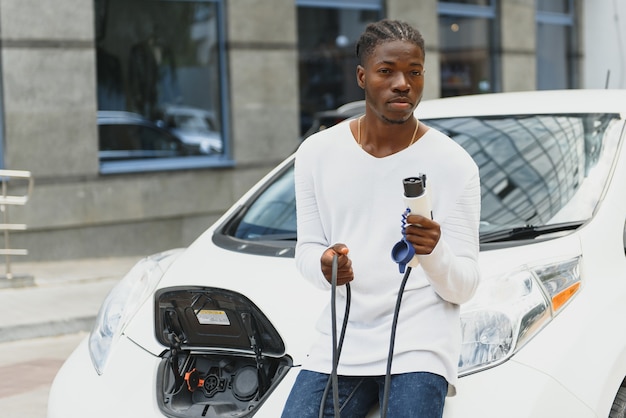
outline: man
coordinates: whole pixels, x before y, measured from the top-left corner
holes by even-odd
[[[480,186],[477,165],[461,147],[442,133],[419,122],[413,114],[422,97],[424,85],[424,41],[419,31],[402,21],[384,20],[369,25],[357,43],[357,81],[365,94],[366,110],[364,116],[335,126],[309,137],[297,151],[295,169],[298,233],[296,264],[301,273],[316,286],[331,288],[333,257],[337,255],[337,312],[344,312],[348,283],[351,291],[351,302],[345,337],[337,367],[339,403],[343,417],[364,417],[376,403],[383,404],[388,392],[388,409],[382,412],[390,417],[441,417],[446,396],[454,396],[460,345],[459,305],[472,297],[478,284],[478,229],[480,213]],[[299,374],[285,407],[283,417],[317,417],[322,403],[325,416],[333,416],[333,397],[324,394],[333,367],[331,314],[328,307],[317,324],[320,334]],[[390,382],[386,393],[385,375],[396,301],[403,277],[391,256],[391,249],[401,238],[401,218],[405,209],[402,179],[426,174],[434,219],[413,214],[407,218],[406,239],[415,249],[420,264],[411,270],[403,295],[397,321]],[[339,315],[337,329],[341,328],[343,318]]]

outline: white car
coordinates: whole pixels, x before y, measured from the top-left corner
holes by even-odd
[[[161,118],[158,122],[159,125],[169,130],[186,144],[198,147],[200,151],[205,154],[221,154],[223,151],[223,141],[215,113],[198,108],[183,106],[170,105],[164,107],[161,111]]]
[[[462,352],[459,362],[458,395],[447,399],[444,418],[521,418],[564,417],[573,418],[624,417],[626,405],[626,260],[625,256],[626,184],[626,91],[599,91],[569,90],[482,95],[424,101],[415,113],[423,123],[444,131],[468,150],[479,166],[482,180],[482,204],[480,265],[483,277],[475,298],[462,307]],[[278,417],[303,359],[314,338],[317,317],[330,300],[330,294],[316,289],[297,274],[293,258],[296,233],[292,156],[264,178],[188,248],[151,256],[138,263],[109,295],[103,305],[92,333],[70,356],[54,380],[49,397],[48,418],[159,417],[194,418],[207,417]]]

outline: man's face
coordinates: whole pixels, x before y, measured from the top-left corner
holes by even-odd
[[[424,84],[424,53],[417,45],[407,41],[390,41],[378,45],[364,63],[364,65],[357,68],[357,81],[360,87],[364,89],[367,107],[384,120],[390,123],[402,123],[410,119],[422,97]]]

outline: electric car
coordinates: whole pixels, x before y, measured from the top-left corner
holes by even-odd
[[[475,297],[461,307],[462,346],[459,361],[457,395],[447,399],[444,418],[476,417],[513,418],[567,417],[572,418],[624,417],[626,405],[626,259],[625,255],[626,185],[626,91],[570,90],[490,94],[423,101],[415,114],[424,123],[449,135],[472,155],[480,169],[482,202],[479,263],[483,275]],[[104,301],[91,334],[74,350],[56,376],[49,395],[48,418],[159,417],[193,418],[208,417],[278,417],[308,349],[314,339],[316,319],[329,302],[329,293],[315,288],[298,275],[293,258],[297,238],[292,156],[276,167],[188,247],[145,257],[121,280]]]

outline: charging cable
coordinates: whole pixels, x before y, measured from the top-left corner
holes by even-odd
[[[344,318],[338,343],[337,340],[337,333],[336,318],[337,320],[336,305],[337,273],[338,265],[338,256],[334,253],[332,263],[331,286],[331,309],[332,331],[332,353],[333,361],[331,374],[328,380],[321,400],[319,412],[319,418],[323,418],[324,414],[324,406],[331,384],[333,391],[333,405],[335,418],[340,418],[340,412],[338,388],[338,380],[337,369],[345,335],[349,315],[351,296],[351,292],[349,283],[346,284],[346,302]]]
[[[409,265],[406,269],[399,289],[395,306],[390,338],[386,372],[384,385],[383,400],[381,410],[382,410],[381,414],[382,418],[386,418],[387,414],[389,396],[391,375],[391,369],[395,343],[395,337],[401,302],[405,287],[412,268]]]
[[[386,418],[387,414],[390,387],[391,385],[391,369],[394,350],[397,325],[400,307],[406,284],[412,268],[417,266],[419,262],[413,246],[406,238],[406,229],[408,216],[411,214],[418,214],[433,219],[429,192],[426,188],[426,181],[427,177],[424,173],[414,177],[403,178],[404,197],[407,208],[402,216],[402,240],[397,243],[392,249],[391,255],[393,260],[398,264],[400,273],[404,273],[397,297],[391,331],[384,387],[381,417]]]
[[[324,404],[332,385],[333,395],[334,418],[340,418],[340,411],[338,389],[338,380],[337,369],[346,330],[350,307],[351,295],[350,285],[346,283],[346,304],[344,318],[339,340],[337,343],[336,309],[337,267],[337,254],[333,256],[331,287],[332,348],[332,355],[333,361],[331,374],[327,382],[320,405],[319,414],[319,418],[324,418]],[[399,290],[395,306],[390,338],[384,386],[383,399],[381,410],[381,414],[382,418],[386,418],[387,413],[389,396],[391,375],[392,362],[395,344],[395,338],[399,314],[403,293],[412,268],[407,266]]]

